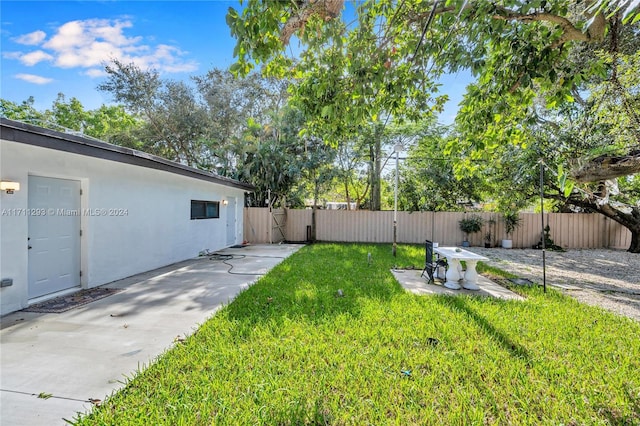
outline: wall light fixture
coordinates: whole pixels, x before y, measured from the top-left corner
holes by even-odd
[[[20,191],[20,184],[19,182],[7,181],[0,181],[0,190],[2,191],[6,191],[7,194],[12,194],[16,191]]]

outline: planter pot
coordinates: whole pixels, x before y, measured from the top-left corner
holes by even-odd
[[[510,249],[513,247],[513,243],[512,240],[507,239],[503,239],[505,240],[502,240],[502,247],[506,249]]]
[[[462,244],[463,247],[470,247],[470,245],[469,241],[463,241]]]

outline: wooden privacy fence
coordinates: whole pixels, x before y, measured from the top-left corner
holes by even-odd
[[[258,208],[244,208],[244,227],[243,236],[244,240],[254,243],[278,243],[286,240],[286,219],[288,210],[284,209]]]
[[[471,246],[483,246],[489,226],[488,220],[493,218],[491,246],[500,246],[501,240],[507,237],[501,215],[494,213],[435,212],[398,212],[397,239],[398,243],[421,243],[428,239],[445,246],[460,246],[465,234],[460,230],[458,222],[466,215],[477,214],[484,219],[485,223],[481,232],[469,235]],[[544,217],[545,226],[550,225],[550,235],[556,245],[572,249],[602,248],[627,249],[631,241],[631,233],[625,228],[600,214],[566,213],[546,213]],[[393,239],[393,211],[337,210],[316,210],[316,237],[318,241],[391,243]],[[302,242],[308,239],[312,215],[312,210],[285,209],[281,211],[286,220],[282,232],[274,231],[274,214],[267,208],[245,208],[244,239],[252,243],[264,243],[285,241]],[[521,223],[511,236],[515,248],[529,248],[540,241],[541,229],[541,215],[532,213],[520,213]]]

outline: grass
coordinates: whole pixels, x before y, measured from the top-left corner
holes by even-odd
[[[551,289],[546,295],[538,288],[517,288],[528,299],[523,302],[476,297],[417,296],[404,292],[388,270],[394,265],[422,265],[423,247],[399,246],[397,259],[392,257],[390,245],[319,244],[305,247],[277,267],[201,326],[196,333],[164,354],[89,415],[74,419],[80,425],[116,425],[159,424],[183,425],[268,424],[288,425],[397,424],[512,424],[521,425],[558,424],[640,424],[640,323],[579,303]],[[496,275],[505,275],[495,269],[487,272]],[[371,252],[371,266],[366,260]]]

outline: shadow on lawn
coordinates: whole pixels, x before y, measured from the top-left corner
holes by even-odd
[[[531,361],[530,353],[524,347],[513,341],[504,333],[495,328],[487,319],[477,313],[473,308],[468,305],[466,298],[457,296],[443,296],[436,298],[440,303],[447,307],[456,309],[464,313],[475,322],[477,326],[481,328],[487,334],[495,338],[498,343],[507,351],[517,358],[521,358],[527,362]]]
[[[263,324],[267,321],[281,323],[285,318],[296,321],[301,320],[319,324],[341,315],[359,316],[366,299],[385,301],[405,293],[389,271],[394,262],[389,245],[323,244],[317,244],[306,248],[274,269],[257,283],[240,294],[226,309],[231,319],[242,320],[245,325]]]
[[[629,384],[626,384],[622,387],[630,409],[630,413],[628,414],[622,413],[620,409],[614,408],[607,406],[599,406],[598,409],[609,422],[609,424],[624,425],[633,425],[640,424],[640,394],[635,395],[633,390]]]

